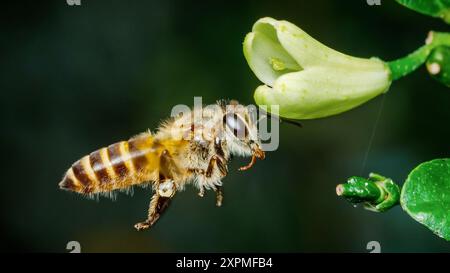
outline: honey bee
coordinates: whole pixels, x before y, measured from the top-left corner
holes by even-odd
[[[232,100],[228,105],[224,100],[217,103],[206,107],[198,107],[187,113],[182,113],[163,122],[156,133],[146,132],[138,135],[126,141],[122,141],[100,149],[85,156],[73,164],[66,173],[58,186],[63,189],[91,196],[97,194],[109,195],[116,190],[125,190],[135,185],[146,186],[151,185],[154,193],[151,198],[146,221],[137,223],[134,227],[137,231],[147,229],[154,225],[169,205],[176,192],[181,191],[189,184],[194,184],[199,190],[199,196],[203,196],[206,190],[214,190],[216,194],[216,205],[221,207],[223,199],[222,179],[228,174],[227,164],[233,155],[242,156],[252,156],[249,164],[240,168],[241,171],[247,170],[253,166],[257,159],[264,159],[265,154],[261,147],[261,142],[258,136],[257,122],[249,109]]]

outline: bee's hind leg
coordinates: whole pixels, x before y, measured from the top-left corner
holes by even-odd
[[[174,184],[172,180],[167,180],[164,182],[159,184],[157,190],[151,199],[149,207],[148,216],[147,220],[143,222],[138,223],[134,226],[138,231],[147,229],[153,226],[157,221],[170,204],[171,200],[175,194],[176,189]]]
[[[176,185],[174,181],[178,175],[180,171],[177,165],[174,161],[168,150],[163,150],[160,157],[160,165],[159,182],[157,182],[156,192],[152,197],[149,208],[147,220],[143,222],[135,224],[135,228],[138,230],[143,230],[153,226],[167,208],[176,192]]]

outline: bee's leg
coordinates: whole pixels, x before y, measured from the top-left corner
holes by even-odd
[[[228,173],[227,165],[225,161],[219,157],[220,161],[219,159],[216,163],[222,175],[222,177],[225,177]]]
[[[222,156],[218,155],[213,155],[210,160],[206,169],[207,170],[199,169],[189,169],[189,172],[209,178],[211,177],[215,166],[217,166],[219,170],[221,173],[222,177],[226,176],[228,172],[226,163]],[[216,190],[217,196],[217,200],[216,202],[217,206],[220,206],[222,202],[223,197],[221,189],[217,189],[219,190]],[[204,197],[205,191],[204,187],[200,187],[200,189],[198,194],[200,197]]]
[[[216,165],[218,169],[223,177],[227,175],[228,170],[226,165],[222,157],[217,155],[213,155],[210,160],[206,171],[206,177],[211,177],[214,168]],[[216,206],[220,207],[222,205],[223,197],[223,191],[222,186],[216,186],[215,193],[216,191]]]
[[[159,218],[160,218],[161,214],[168,206],[171,198],[163,197],[159,196],[156,192],[152,198],[150,203],[148,215],[148,219],[143,222],[138,223],[134,226],[138,231],[147,229],[154,225]]]
[[[205,172],[206,177],[211,177],[214,167],[217,166],[222,175],[222,176],[226,176],[228,172],[226,164],[221,156],[213,155],[210,160],[207,168]]]
[[[198,194],[200,197],[204,197],[205,191],[204,187],[202,185],[198,193]]]
[[[222,186],[217,186],[215,191],[216,193],[216,206],[220,207],[222,205],[223,199],[223,190]]]
[[[227,174],[228,173],[227,162],[224,157],[225,157],[222,145],[220,138],[216,138],[215,140],[214,147],[216,154],[216,164],[223,177],[225,177]]]
[[[151,199],[148,212],[148,218],[144,222],[138,223],[134,226],[138,231],[143,230],[149,228],[154,225],[159,218],[169,205],[171,200],[175,194],[175,186],[172,180],[167,180],[164,182],[159,184],[157,190]]]
[[[169,205],[172,198],[175,194],[176,190],[176,185],[173,179],[178,176],[179,170],[173,159],[167,150],[165,150],[161,153],[160,160],[160,181],[157,185],[156,191],[151,200],[149,208],[148,216],[147,220],[141,223],[136,224],[135,227],[137,230],[141,230],[146,229],[152,226],[159,219],[161,215],[166,209]]]
[[[205,175],[205,170],[199,169],[191,169],[193,168],[187,170],[192,174],[199,175]],[[200,188],[198,194],[200,197],[204,197],[205,191],[205,190],[203,186],[200,186]]]
[[[210,160],[208,164],[208,166],[205,172],[205,176],[207,177],[211,177],[212,173],[213,170],[215,165],[216,165],[217,160],[217,156],[213,155]]]

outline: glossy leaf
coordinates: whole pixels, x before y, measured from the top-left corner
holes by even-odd
[[[427,227],[439,236],[444,238],[450,241],[450,159],[437,159],[428,162],[422,163],[410,173],[402,189],[400,201],[402,207],[410,216],[420,223]]]
[[[445,22],[450,23],[450,0],[397,0],[397,2],[413,10],[423,14],[435,17],[442,18]]]

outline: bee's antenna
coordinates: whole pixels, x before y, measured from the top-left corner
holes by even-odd
[[[296,120],[289,119],[283,118],[279,118],[281,122],[286,122],[286,123],[294,125],[300,128],[303,128],[303,124]]]
[[[299,121],[291,119],[283,118],[277,115],[275,115],[266,111],[262,109],[259,110],[264,113],[265,113],[266,116],[271,118],[272,117],[273,117],[279,120],[280,123],[285,122],[289,124],[295,125],[296,126],[300,128],[303,128],[303,125]],[[264,118],[266,117],[261,117],[260,120]]]

